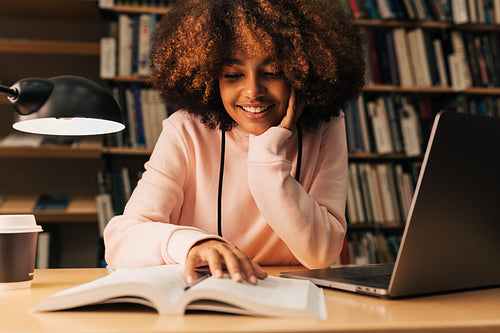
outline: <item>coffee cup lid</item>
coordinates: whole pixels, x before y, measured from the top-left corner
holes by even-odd
[[[42,232],[42,227],[36,224],[35,215],[25,214],[27,215],[0,215],[0,233],[14,233],[37,232]]]

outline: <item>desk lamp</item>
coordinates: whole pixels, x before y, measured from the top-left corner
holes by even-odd
[[[120,131],[124,129],[122,114],[114,98],[103,88],[94,82],[84,78],[75,76],[58,76],[49,79],[31,78],[20,80],[10,87],[0,85],[0,93],[8,95],[8,99],[16,112],[14,119],[13,127],[20,131],[38,134],[51,135],[69,135],[73,136],[106,134]]]

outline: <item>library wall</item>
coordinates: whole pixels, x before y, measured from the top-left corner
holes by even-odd
[[[345,105],[349,163],[349,185],[346,212],[350,228],[340,263],[394,262],[431,126],[435,115],[442,109],[500,117],[500,9],[498,2],[466,0],[394,1],[346,0],[358,23],[367,33],[367,80],[360,98]],[[0,3],[0,29],[6,32],[0,40],[0,63],[9,65],[1,67],[0,82],[8,85],[24,77],[46,77],[69,74],[87,77],[109,88],[119,102],[126,118],[127,129],[121,133],[103,137],[96,156],[71,158],[67,156],[49,157],[40,149],[40,155],[30,152],[33,157],[24,157],[0,147],[0,192],[30,194],[71,192],[75,195],[105,195],[111,203],[113,213],[119,214],[142,171],[161,129],[157,125],[172,112],[158,101],[157,92],[151,89],[148,71],[144,71],[148,53],[148,38],[160,16],[168,9],[167,1],[156,1],[162,6],[152,6],[150,1],[100,1],[110,6],[98,9],[99,1],[35,0],[19,0],[16,7],[5,1]],[[51,260],[55,266],[97,266],[101,245],[95,204],[92,212],[52,216],[56,221],[43,220],[44,225],[58,241],[55,250],[58,255]],[[0,96],[0,137],[9,134],[13,111]],[[57,43],[35,46],[18,41],[52,41]],[[138,29],[142,23],[149,29]]]
[[[0,145],[0,214],[34,213],[44,230],[43,240],[50,234],[50,258],[46,258],[50,267],[97,267],[99,260],[100,237],[97,221],[94,196],[98,193],[97,174],[103,164],[98,151],[90,157],[87,151],[80,155],[71,146],[17,147],[7,147]],[[85,0],[77,1],[53,0],[47,1],[19,0],[14,2],[4,0],[0,4],[0,62],[2,66],[0,73],[0,83],[9,86],[21,79],[33,77],[48,78],[60,75],[73,75],[85,77],[104,85],[99,76],[99,39],[104,33],[104,24],[96,1]],[[34,211],[38,198],[44,194],[69,196],[70,200],[68,212],[58,210]],[[11,126],[14,112],[4,96],[0,96],[0,139],[14,133]],[[100,147],[100,137],[96,142]]]

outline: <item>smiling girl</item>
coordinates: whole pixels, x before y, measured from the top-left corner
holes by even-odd
[[[235,282],[246,280],[253,284],[267,275],[260,265],[303,265],[311,269],[330,266],[340,254],[346,230],[345,211],[347,171],[347,148],[342,106],[346,101],[356,98],[363,84],[364,66],[362,50],[363,36],[338,0],[187,0],[178,2],[163,18],[154,33],[153,56],[154,82],[166,103],[180,109],[163,122],[163,130],[143,174],[122,215],[114,217],[105,228],[106,260],[111,267],[141,267],[166,264],[184,264],[187,284],[195,280],[195,268],[208,265],[213,276],[222,277],[225,268]]]

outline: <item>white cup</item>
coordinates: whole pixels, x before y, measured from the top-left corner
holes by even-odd
[[[34,215],[0,215],[0,290],[30,288],[34,273],[38,233],[42,231],[41,226],[37,225]]]

